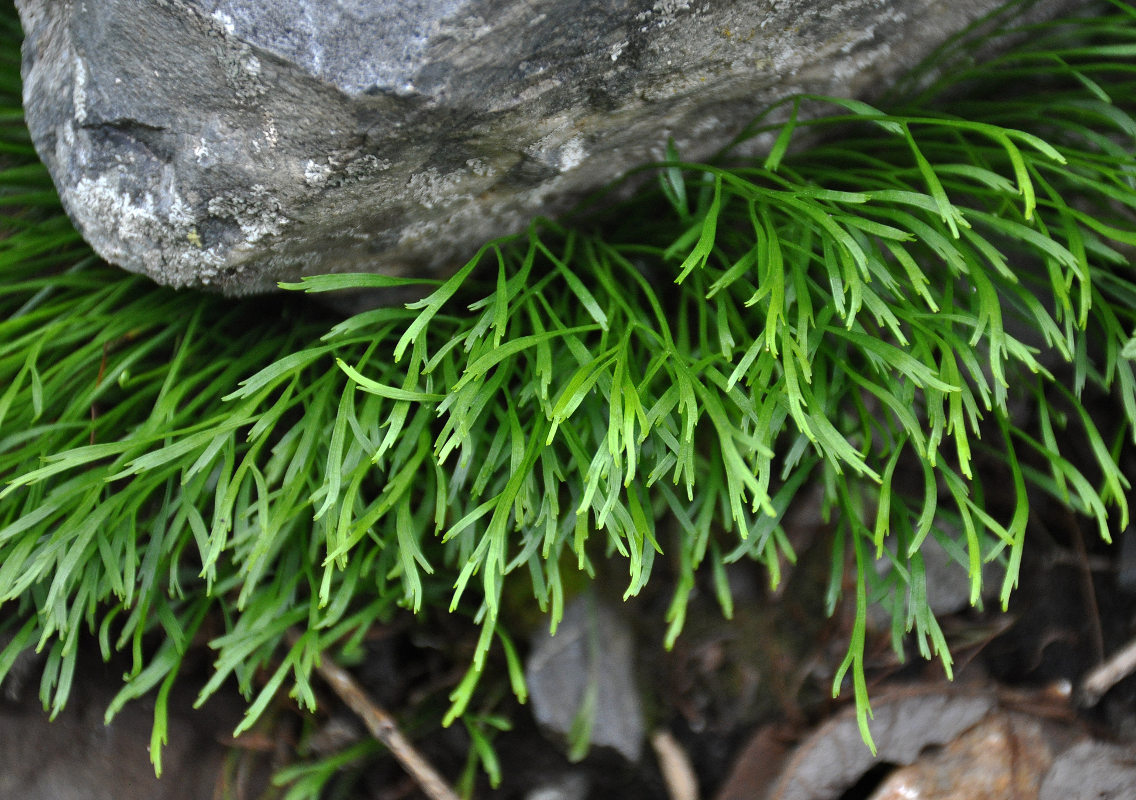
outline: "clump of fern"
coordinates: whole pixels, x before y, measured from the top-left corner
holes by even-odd
[[[72,687],[79,636],[94,635],[104,652],[131,650],[134,666],[110,711],[157,687],[153,757],[165,735],[165,703],[188,647],[208,617],[217,621],[215,673],[202,698],[233,676],[251,701],[243,729],[284,689],[313,709],[312,666],[322,652],[352,646],[398,607],[464,609],[481,624],[481,640],[445,722],[466,712],[490,648],[503,646],[518,694],[525,690],[509,633],[498,623],[503,591],[530,591],[555,628],[565,603],[565,569],[591,574],[598,558],[625,562],[629,597],[646,586],[660,552],[678,559],[667,644],[679,635],[697,571],[708,570],[725,614],[733,609],[725,564],[748,558],[766,565],[772,584],[795,555],[779,522],[802,486],[819,483],[834,526],[829,610],[841,601],[845,564],[854,563],[855,627],[833,690],[849,675],[868,738],[864,669],[867,605],[878,602],[892,614],[898,647],[910,632],[922,653],[951,666],[943,635],[927,605],[920,545],[932,535],[969,571],[972,600],[980,599],[983,564],[1003,562],[1002,603],[1017,583],[1033,485],[1095,520],[1104,539],[1127,522],[1126,481],[1116,462],[1136,423],[1133,271],[1136,10],[1118,1],[1095,15],[1032,26],[1007,53],[983,65],[959,62],[977,33],[938,53],[939,78],[917,76],[879,107],[847,99],[798,97],[785,101],[779,123],[757,122],[744,134],[772,141],[765,159],[686,164],[672,148],[654,189],[644,188],[605,222],[535,220],[524,234],[488,243],[448,281],[405,281],[371,275],[318,276],[286,288],[317,292],[419,284],[424,300],[364,312],[334,323],[292,300],[236,302],[155,288],[94,260],[67,224],[19,121],[17,66],[8,47],[2,67],[4,234],[0,241],[0,597],[10,642],[0,653],[0,677],[27,647],[47,651],[42,697],[57,713]],[[1008,519],[992,512],[975,458],[979,448],[1005,465],[1014,499]],[[1124,416],[1102,425],[1081,400],[1089,391],[1114,395]],[[923,492],[894,491],[900,467],[917,470]],[[984,36],[1006,34],[1012,14],[985,21]],[[1093,453],[1092,470],[1070,457],[1071,442]],[[1029,425],[1010,412],[1024,398],[1034,411]],[[661,518],[677,520],[678,538],[661,537]],[[979,100],[1012,77],[1014,93]],[[143,638],[159,630],[163,644],[148,653]]]

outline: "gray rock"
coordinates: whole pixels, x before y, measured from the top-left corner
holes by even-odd
[[[1115,745],[1097,741],[1086,741],[1075,746],[1060,755],[1045,778],[1039,792],[1039,800],[1120,800],[1136,797],[1136,747]]]
[[[642,751],[645,728],[642,701],[634,680],[634,645],[630,628],[617,612],[589,593],[568,605],[555,636],[544,631],[537,636],[525,668],[526,681],[535,718],[539,725],[557,737],[571,740],[573,730],[587,730],[590,745],[611,748],[633,762],[637,761]],[[569,741],[571,749],[575,750],[578,743]],[[583,756],[583,747],[575,755]]]
[[[525,795],[525,800],[586,800],[588,795],[589,781],[584,773],[570,773],[556,776],[552,781],[543,783],[530,791]]]
[[[688,159],[704,158],[725,144],[765,103],[800,90],[855,96],[887,84],[941,41],[1003,0],[603,0],[293,0],[16,0],[27,36],[24,47],[25,107],[34,143],[53,176],[70,217],[99,253],[110,261],[173,286],[210,286],[232,295],[261,291],[306,274],[341,271],[427,274],[452,272],[485,239],[520,230],[534,214],[554,214],[630,167],[661,156],[669,135]],[[1044,14],[1076,4],[1075,0],[1044,0]]]
[[[1136,593],[1136,523],[1129,525],[1124,531],[1121,537],[1121,549],[1118,569],[1117,582],[1120,589],[1128,593]]]
[[[882,762],[898,765],[913,764],[925,749],[942,747],[982,720],[995,706],[993,694],[985,692],[960,692],[948,694],[938,690],[913,690],[873,701],[874,718],[869,725],[878,750],[875,757],[862,739],[853,708],[836,716],[801,743],[767,797],[779,800],[831,800],[841,797],[870,770]]]
[[[195,688],[177,684],[171,694],[168,721],[169,740],[162,752],[163,772],[159,781],[150,762],[149,747],[154,712],[152,696],[127,703],[109,725],[104,722],[105,710],[122,685],[123,664],[104,665],[93,652],[83,654],[75,674],[76,685],[64,710],[51,722],[38,700],[36,687],[30,687],[17,702],[0,701],[0,798],[27,800],[123,800],[130,797],[151,800],[195,800],[219,796],[220,786],[228,784],[234,795],[260,797],[269,786],[268,759],[259,764],[244,759],[244,765],[234,769],[235,757],[222,743],[240,720],[245,703],[235,694],[219,694],[199,709],[193,709]]]

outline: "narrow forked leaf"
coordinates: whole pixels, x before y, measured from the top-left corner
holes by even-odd
[[[458,290],[490,250],[499,248],[505,240],[498,240],[484,244],[473,257],[456,273],[428,297],[414,303],[407,304],[407,308],[414,310],[422,309],[419,315],[404,332],[394,350],[394,362],[400,361],[407,348],[427,326],[442,307]]]
[[[1025,480],[1011,439],[1008,423],[1000,414],[997,418],[1006,446],[1006,454],[1012,477],[1015,497],[1015,511],[1007,530],[1011,543],[1010,559],[1008,563],[1000,597],[1003,610],[1008,608],[1010,594],[1017,585],[1020,568],[1029,509],[1029,502],[1026,492]]]
[[[850,515],[844,528],[852,528],[848,534],[852,540],[857,574],[856,581],[855,616],[847,653],[835,675],[832,689],[833,697],[840,696],[843,679],[851,667],[857,720],[862,738],[875,756],[876,746],[870,731],[868,721],[873,715],[869,700],[864,665],[866,640],[867,600],[867,572],[871,567],[866,563],[863,544],[863,537],[858,529],[860,525],[855,517],[856,511],[851,508],[852,504],[847,498],[847,489],[842,487],[840,491],[845,514]]]
[[[271,385],[286,377],[290,373],[296,373],[335,348],[330,345],[302,350],[279,359],[250,377],[240,382],[240,388],[222,398],[225,401],[250,397],[263,388]]]
[[[592,293],[574,272],[565,263],[566,259],[555,256],[544,243],[537,240],[537,247],[547,256],[573,293],[580,301],[583,307],[602,330],[608,330],[608,320],[607,315]],[[569,247],[573,244],[569,241]]]
[[[809,95],[808,98],[817,100],[844,108],[859,116],[869,117],[871,121],[890,133],[901,135],[905,134],[902,123],[896,120],[889,115],[865,102],[853,99],[828,96],[817,96]]]
[[[618,356],[615,348],[580,366],[569,380],[554,406],[549,430],[545,444],[550,445],[555,437],[558,426],[572,414],[599,380],[607,367]]]
[[[798,113],[800,108],[801,98],[797,97],[793,101],[789,118],[782,127],[780,132],[763,165],[764,169],[776,172],[787,150],[796,127]]]
[[[922,152],[911,133],[908,125],[904,124],[901,128],[916,161],[917,166],[937,207],[940,217],[948,226],[954,239],[959,237],[958,222],[966,223],[950,202],[943,187],[931,165]]]
[[[314,514],[312,519],[319,520],[339,499],[339,493],[342,475],[343,448],[346,436],[348,414],[353,396],[352,389],[347,389],[341,397],[332,431],[325,470],[327,478],[324,501]]]
[[[1053,54],[1052,59],[1063,68],[1102,103],[1108,104],[1112,104],[1112,99],[1106,91],[1096,82],[1079,70],[1072,67],[1058,54]]]
[[[506,275],[506,266],[503,253],[498,249],[498,275],[493,307],[493,319],[492,326],[494,330],[493,343],[494,347],[498,346],[506,331],[510,298],[508,292],[508,283]]]
[[[697,243],[693,249],[680,266],[678,275],[675,279],[675,284],[681,284],[695,268],[704,267],[713,249],[716,237],[718,219],[721,208],[721,198],[722,180],[720,176],[716,175],[713,187],[713,198],[702,223],[701,232]]]
[[[440,280],[417,277],[400,277],[371,273],[338,273],[303,277],[299,282],[277,282],[280,289],[303,291],[309,293],[318,293],[336,291],[357,291],[361,289],[377,289],[400,288],[411,286],[436,286],[442,284]]]
[[[366,377],[344,362],[342,358],[337,358],[336,362],[339,368],[355,383],[366,392],[393,400],[419,402],[436,402],[445,399],[445,395],[433,393],[409,390],[384,384]]]
[[[660,182],[664,193],[683,221],[690,216],[685,180],[682,167],[678,166],[681,159],[673,137],[668,137],[665,158],[668,164],[660,173]]]
[[[527,349],[544,345],[558,338],[598,329],[599,325],[585,325],[518,337],[480,355],[467,365],[464,373],[451,390],[451,393],[459,391],[472,381],[483,375],[496,365]]]

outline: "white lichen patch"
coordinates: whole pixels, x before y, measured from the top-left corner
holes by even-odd
[[[166,215],[166,220],[169,226],[176,230],[194,229],[198,221],[190,207],[183,199],[170,180],[167,185],[166,193],[171,198],[168,211]]]
[[[468,159],[466,165],[474,176],[483,178],[490,177],[496,174],[497,170],[490,164],[479,158]]]
[[[391,160],[384,158],[380,158],[372,154],[367,154],[348,163],[344,170],[348,178],[361,179],[377,173],[387,171],[393,166]]]
[[[262,64],[247,43],[229,40],[221,45],[219,55],[226,79],[236,98],[245,102],[252,102],[269,92],[261,77]]]
[[[86,89],[88,78],[87,68],[84,59],[76,57],[74,61],[74,73],[72,85],[72,101],[74,108],[74,119],[81,124],[85,123],[87,119],[87,102]]]
[[[565,172],[579,166],[586,158],[588,154],[585,145],[583,136],[576,136],[567,141],[560,147],[558,155],[560,171]]]
[[[202,277],[215,273],[223,260],[212,250],[206,247],[184,204],[176,195],[168,213],[162,214],[152,193],[134,194],[123,187],[124,172],[109,171],[92,176],[81,177],[65,195],[68,207],[73,210],[75,223],[80,230],[100,230],[109,233],[101,238],[100,255],[132,271],[151,275],[165,283],[176,286],[192,285],[202,282]]]
[[[545,120],[544,130],[548,132],[524,149],[524,153],[530,158],[559,172],[564,172],[574,169],[584,162],[589,155],[585,137],[577,132],[577,128],[571,115],[563,113]]]
[[[230,15],[220,10],[215,10],[211,15],[213,19],[217,24],[226,34],[233,35],[235,31],[235,26],[234,21]]]
[[[77,182],[72,194],[82,202],[72,203],[79,228],[104,226],[107,220],[113,220],[119,252],[109,256],[125,257],[128,250],[121,244],[133,240],[145,240],[156,227],[162,225],[155,211],[153,195],[147,193],[135,199],[121,189],[120,183],[112,173],[103,173],[93,177],[82,176]]]
[[[332,170],[330,163],[318,163],[314,160],[310,159],[305,163],[304,174],[305,183],[309,186],[314,187],[322,186],[328,179]]]
[[[245,193],[233,192],[211,199],[207,205],[208,213],[213,217],[231,219],[238,225],[246,243],[254,243],[266,237],[279,235],[287,225],[290,220],[279,212],[280,204],[275,200],[264,186],[257,184]]]
[[[674,17],[681,11],[689,11],[691,5],[689,0],[658,0],[654,3],[652,11],[660,15],[666,17]]]
[[[442,174],[436,168],[432,167],[412,175],[408,182],[408,187],[413,201],[426,209],[430,209],[460,201],[467,201],[469,196],[458,194],[457,189],[462,185],[462,176],[458,173],[450,173]]]
[[[688,12],[692,9],[689,0],[657,0],[651,9],[640,13],[636,17],[636,21],[649,23],[659,27],[665,27],[673,23],[678,15],[682,12]],[[646,27],[640,30],[646,31]]]

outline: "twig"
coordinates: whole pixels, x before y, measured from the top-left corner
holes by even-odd
[[[370,733],[385,746],[402,765],[423,791],[433,800],[460,800],[458,795],[401,731],[392,715],[375,703],[347,671],[339,665],[326,652],[321,654],[316,670],[338,696],[363,722]],[[289,638],[294,644],[298,637],[293,633]]]
[[[651,735],[650,742],[656,754],[670,800],[699,800],[698,783],[688,755],[669,731],[660,728]]]
[[[1105,693],[1122,680],[1136,671],[1136,638],[1122,649],[1111,656],[1108,660],[1089,672],[1082,684],[1081,695],[1081,700],[1084,705],[1089,706],[1095,705]]]

